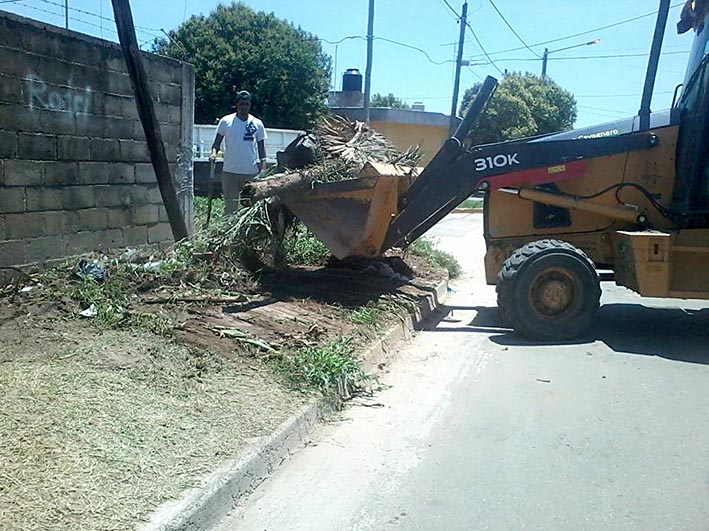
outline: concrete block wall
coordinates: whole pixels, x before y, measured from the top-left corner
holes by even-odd
[[[58,259],[100,249],[172,242],[172,235],[153,168],[120,47],[111,43],[0,11],[0,278],[7,278],[8,266],[42,265]],[[149,54],[143,54],[167,155],[178,192],[178,196],[189,227],[193,223],[192,132],[194,109],[194,71],[191,65]]]

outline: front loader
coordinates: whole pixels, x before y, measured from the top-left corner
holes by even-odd
[[[498,307],[517,332],[536,340],[564,340],[583,334],[593,321],[601,297],[598,269],[612,270],[616,282],[644,296],[709,299],[709,54],[709,1],[690,0],[684,8],[678,30],[695,32],[694,44],[681,93],[670,110],[652,113],[650,106],[670,0],[661,0],[639,114],[631,118],[591,128],[489,145],[475,145],[468,132],[494,92],[497,82],[488,76],[453,137],[449,139],[420,174],[370,165],[360,179],[316,187],[306,193],[284,194],[283,200],[339,258],[353,255],[374,257],[393,247],[407,247],[473,193],[484,192],[484,232],[487,248],[485,263],[487,282],[497,285]]]

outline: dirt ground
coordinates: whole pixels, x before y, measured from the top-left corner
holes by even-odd
[[[264,274],[252,285],[229,286],[230,296],[193,296],[172,286],[143,286],[129,303],[133,312],[164,318],[172,330],[170,338],[137,329],[111,329],[78,315],[82,309],[68,292],[71,282],[59,274],[40,285],[33,278],[2,289],[0,299],[0,451],[0,519],[3,529],[131,529],[164,500],[177,496],[225,460],[235,457],[251,439],[267,435],[311,396],[311,391],[294,385],[268,363],[273,353],[321,346],[345,336],[363,347],[403,310],[429,293],[447,274],[414,256],[406,258],[392,257],[380,262],[340,263],[324,268],[300,268]],[[380,318],[376,326],[351,318],[361,308],[376,308]]]

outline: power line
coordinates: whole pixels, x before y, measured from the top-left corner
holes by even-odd
[[[535,43],[530,45],[532,47],[545,45],[593,33],[622,25],[655,15],[659,12],[657,11],[658,10],[620,21],[596,28],[577,33],[564,36],[549,40]],[[488,55],[497,55],[521,50],[527,48],[524,46],[498,51],[492,52]],[[684,5],[684,1],[670,5],[671,9]],[[479,55],[475,57],[480,57],[483,55]]]
[[[93,17],[114,23],[116,22],[111,18],[77,8],[69,7],[70,10],[75,12],[84,14]],[[136,30],[143,30],[143,33],[150,34],[155,37],[160,36],[151,32],[158,32],[161,30],[157,28],[151,28],[135,25]],[[63,8],[64,4],[56,2],[52,0],[39,0],[42,2],[51,5],[58,6]]]
[[[333,45],[337,45],[347,40],[353,39],[357,39],[366,40],[366,37],[358,35],[354,35],[352,36],[348,36],[344,37],[337,41],[331,41],[327,39],[321,38],[317,38],[317,40]]]
[[[637,54],[619,54],[605,55],[583,56],[570,56],[549,58],[550,61],[571,60],[600,59],[630,58],[633,57],[647,57],[649,53],[639,53]],[[538,61],[538,59],[524,58],[503,58],[501,59],[497,59],[498,62],[521,61]],[[689,49],[684,51],[675,51],[661,52],[661,55],[671,55],[686,54],[690,53]]]
[[[506,18],[498,8],[493,0],[488,0],[489,2],[500,17],[510,30],[524,46],[528,50],[534,55],[541,60],[541,56],[528,45],[511,25]]]
[[[437,61],[431,58],[429,54],[424,50],[420,48],[400,42],[385,38],[381,37],[374,37],[375,40],[380,40],[418,51],[424,55],[428,60],[430,62],[436,65],[442,65],[452,63],[456,62],[452,60]]]
[[[456,17],[456,19],[460,19],[460,14],[457,13],[457,12],[451,5],[447,0],[441,0],[450,10]]]
[[[504,76],[504,73],[491,58],[485,49],[472,28],[472,27],[466,20],[466,25],[472,34],[478,45],[484,54],[487,58],[490,64],[496,68],[500,74]]]
[[[631,97],[638,97],[642,95],[639,93],[635,93],[633,94],[582,94],[580,95],[574,94],[574,97],[579,98],[608,98]],[[653,93],[654,95],[669,94],[675,93],[672,91],[658,91]]]

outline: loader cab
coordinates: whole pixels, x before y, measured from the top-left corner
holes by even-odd
[[[680,123],[676,157],[676,173],[677,177],[673,197],[673,209],[689,215],[687,223],[691,226],[709,226],[709,8],[693,25],[694,39],[683,87],[682,95],[677,105],[680,115]]]

